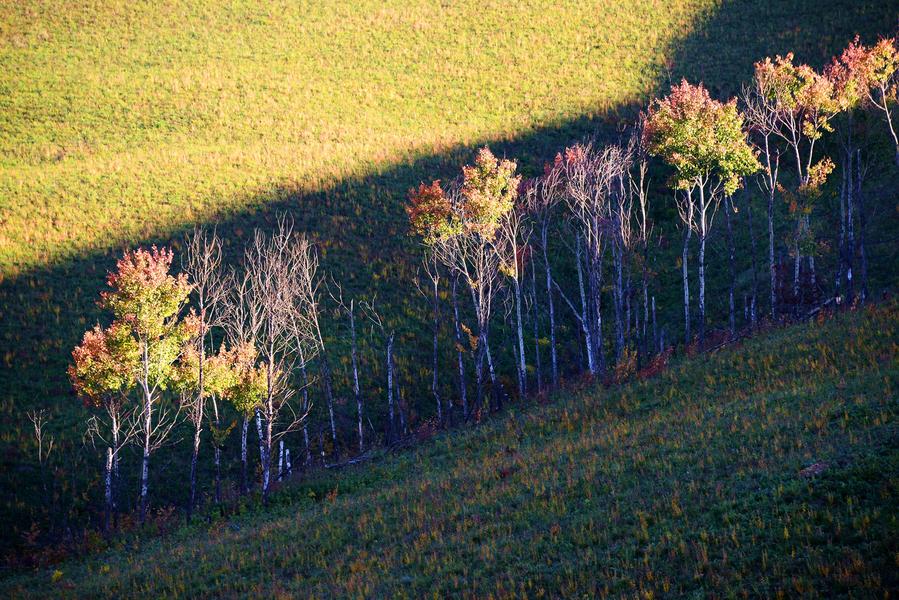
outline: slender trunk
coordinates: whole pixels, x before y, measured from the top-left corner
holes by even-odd
[[[773,187],[769,190],[767,206],[768,234],[768,248],[769,266],[770,288],[770,311],[772,319],[776,318],[777,311],[776,292],[777,286],[776,279],[775,246],[774,209],[775,190]]]
[[[537,392],[542,393],[543,385],[541,370],[540,350],[539,341],[539,328],[538,319],[539,313],[537,303],[536,270],[536,263],[534,263],[531,270],[532,280],[533,314],[532,324],[533,324],[534,345],[535,367]]]
[[[105,508],[103,528],[104,532],[108,532],[110,528],[110,522],[113,511],[113,485],[112,481],[113,459],[113,449],[109,446],[107,453],[104,476],[105,488]]]
[[[580,320],[585,339],[585,348],[589,372],[591,376],[596,375],[597,369],[593,352],[594,348],[591,332],[590,320],[588,314],[588,308],[584,284],[583,271],[581,256],[581,242],[579,236],[576,242],[576,259],[579,289],[581,302],[582,314]]]
[[[705,246],[708,234],[707,227],[706,215],[708,208],[705,196],[705,185],[699,184],[700,204],[700,225],[699,240],[700,244],[699,261],[699,321],[698,326],[700,347],[704,342],[704,338],[706,322],[705,287]]]
[[[700,346],[704,342],[705,324],[706,317],[705,310],[705,253],[706,235],[702,234],[699,240],[700,245],[699,256],[699,321],[698,325]]]
[[[612,245],[615,271],[614,293],[613,300],[615,319],[615,362],[620,361],[624,346],[623,299],[624,295],[623,282],[623,251],[620,242],[616,240]],[[594,290],[594,294],[598,294],[598,290]]]
[[[144,398],[143,414],[144,420],[143,426],[144,430],[143,450],[141,468],[140,486],[139,519],[141,524],[145,523],[148,507],[148,481],[151,446],[152,424],[152,408],[153,400],[149,385],[149,356],[146,340],[141,344],[142,352],[142,363],[143,371],[141,384],[143,388]]]
[[[867,259],[865,239],[866,229],[866,215],[864,209],[864,199],[862,191],[862,187],[863,175],[861,163],[861,149],[856,151],[856,196],[859,224],[858,236],[859,240],[859,248],[861,268],[861,302],[864,303],[868,297],[867,278]]]
[[[545,267],[548,308],[550,323],[550,341],[552,376],[552,384],[554,387],[558,386],[558,366],[556,342],[556,330],[553,291],[551,269],[548,258],[546,226],[542,230],[542,247]]]
[[[482,339],[479,335],[478,339],[475,359],[476,395],[476,401],[473,410],[479,410],[484,404],[484,388],[483,367],[485,360],[484,344]]]
[[[815,290],[817,284],[816,277],[816,268],[814,255],[812,254],[807,256],[808,262],[810,284],[812,290]],[[805,230],[808,235],[812,236],[809,217],[805,215],[804,219],[805,223]]]
[[[751,328],[755,328],[757,324],[758,279],[757,254],[757,242],[755,237],[752,210],[752,199],[748,191],[748,186],[744,179],[744,195],[746,200],[747,216],[747,222],[750,240],[751,263],[752,275],[752,284],[750,308],[750,316],[749,320]]]
[[[118,410],[114,409],[111,413],[112,437],[112,458],[110,483],[110,506],[113,519],[117,528],[118,522],[118,507],[117,503],[120,492],[119,466],[121,445],[120,442],[120,431],[121,425],[119,417]]]
[[[594,345],[594,351],[599,371],[605,372],[607,366],[603,344],[601,292],[602,286],[602,262],[603,258],[601,249],[598,242],[594,242],[594,247],[591,253],[590,264],[590,274],[589,281],[593,306],[592,305],[595,329],[592,336]]]
[[[684,240],[682,252],[682,266],[683,288],[685,326],[685,343],[689,344],[691,339],[690,322],[690,301],[688,271],[688,259],[689,245],[692,229],[690,225],[686,225],[685,228]]]
[[[364,449],[363,418],[363,403],[359,379],[359,375],[357,345],[353,301],[351,301],[349,313],[351,330],[351,358],[353,373],[353,388],[357,409],[357,428],[359,452],[362,453]]]
[[[308,428],[308,424],[304,421],[303,427],[303,431],[305,450],[305,467],[307,468],[311,465],[312,461],[312,453],[309,436]]]
[[[469,411],[466,387],[465,369],[464,362],[464,349],[460,319],[457,295],[458,276],[454,275],[452,285],[452,299],[454,318],[454,331],[456,346],[458,373],[458,382],[459,396],[462,404],[463,414],[463,419],[467,419],[469,415]]]
[[[330,367],[325,351],[323,342],[320,336],[320,346],[321,356],[319,364],[326,397],[326,401],[329,414],[329,420],[331,436],[335,452],[337,448],[337,442],[336,427],[334,409],[334,401]]]
[[[502,410],[505,393],[502,384],[498,381],[489,345],[489,332],[485,325],[484,332],[485,353],[491,382],[492,397],[494,401],[495,410]]]
[[[262,469],[262,485],[263,499],[267,496],[270,475],[269,471],[270,463],[265,444],[265,436],[263,431],[262,416],[261,411],[257,408],[255,413],[257,433],[259,444],[260,462]]]
[[[187,519],[189,522],[192,516],[196,501],[196,474],[201,438],[201,426],[199,421],[195,426],[194,431],[193,445],[191,458],[190,473],[190,493],[187,512]]]
[[[649,319],[649,305],[648,282],[648,243],[644,235],[643,246],[643,259],[641,267],[641,282],[643,297],[643,319],[642,330],[640,333],[644,354],[650,353],[649,346],[647,343],[647,330]],[[655,341],[655,334],[653,331],[653,345]]]
[[[307,417],[303,419],[303,431],[305,447],[305,467],[308,468],[312,463],[312,454],[308,431],[308,413],[311,409],[309,401],[309,388],[308,375],[306,367],[305,355],[300,348],[300,369],[302,380],[303,413],[307,413]]]
[[[270,471],[271,467],[271,456],[273,449],[273,425],[275,413],[271,402],[270,400],[265,421],[265,429],[266,441],[265,439],[267,462],[267,468],[269,469],[269,473],[266,478],[266,485],[263,490],[263,499],[267,500],[269,490],[271,481]]]
[[[432,364],[432,375],[431,390],[435,400],[436,405],[438,422],[442,425],[444,421],[443,408],[439,391],[438,371],[439,367],[439,343],[438,341],[440,329],[439,294],[438,280],[436,277],[432,279],[433,287],[433,330],[432,349],[433,353]]]
[[[277,481],[282,481],[284,474],[284,454],[285,456],[284,441],[279,439],[279,451],[278,462],[277,477]]]
[[[847,299],[850,304],[854,301],[854,264],[856,251],[855,236],[855,219],[854,215],[855,211],[855,191],[853,163],[854,161],[854,154],[850,149],[847,153],[846,175],[847,179],[846,208],[847,212],[846,222],[847,226],[847,270],[846,274],[847,286]]]
[[[242,419],[241,436],[241,492],[246,494],[249,490],[248,471],[248,461],[247,442],[249,423],[249,419],[248,415],[244,414]]]
[[[517,368],[519,397],[522,399],[526,397],[526,371],[525,348],[523,329],[522,312],[521,310],[522,298],[520,282],[517,276],[512,279],[515,299],[516,323],[516,327],[518,346],[518,361]]]
[[[729,325],[731,338],[735,336],[736,332],[735,303],[736,272],[735,255],[735,246],[733,237],[732,222],[732,216],[733,202],[732,197],[728,196],[725,200],[725,209],[727,240],[729,256],[730,286],[729,284]]]
[[[631,321],[632,307],[631,305],[633,293],[630,270],[628,269],[624,284],[624,299],[625,317],[624,340],[630,340],[631,334]],[[635,311],[633,324],[634,330],[637,330],[639,326],[636,311]]]
[[[388,444],[392,443],[395,439],[395,422],[394,399],[394,380],[393,361],[392,357],[393,351],[394,336],[392,333],[388,336],[386,350],[387,382],[388,404],[388,410],[389,418],[387,434]]]
[[[841,186],[839,196],[839,217],[840,221],[838,243],[837,247],[839,256],[835,280],[834,297],[838,303],[842,301],[842,282],[845,274],[846,256],[846,206],[845,202],[846,198],[847,178],[845,156],[844,159],[841,180]]]

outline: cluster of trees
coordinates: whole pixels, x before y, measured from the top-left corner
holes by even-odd
[[[683,328],[686,342],[703,341],[707,331],[706,248],[719,209],[724,206],[729,269],[729,331],[736,332],[736,245],[730,217],[744,206],[753,267],[747,325],[757,326],[760,288],[750,186],[757,185],[766,198],[770,314],[772,318],[815,302],[824,288],[815,266],[818,244],[813,225],[814,207],[837,163],[821,152],[823,136],[833,134],[841,149],[839,256],[831,298],[865,299],[867,279],[864,203],[865,141],[857,126],[860,110],[881,115],[899,156],[899,143],[893,122],[899,67],[896,39],[885,39],[868,48],[855,40],[822,73],[793,61],[793,55],[761,61],[740,97],[719,102],[702,86],[683,81],[649,107],[616,144],[577,143],[559,153],[537,178],[523,179],[512,160],[499,158],[484,147],[453,181],[424,184],[410,191],[407,211],[412,231],[424,248],[419,290],[429,299],[433,325],[430,387],[439,424],[475,419],[481,412],[500,409],[510,396],[498,372],[501,349],[491,335],[499,308],[505,306],[518,398],[536,390],[558,385],[562,368],[558,340],[562,311],[576,326],[587,372],[597,376],[631,371],[667,346],[658,323],[651,261],[658,248],[651,217],[650,173],[656,157],[663,161],[682,226]],[[283,441],[290,432],[303,432],[306,465],[312,461],[308,427],[312,380],[320,382],[332,444],[339,448],[334,379],[321,328],[321,278],[314,246],[282,218],[271,235],[258,230],[238,266],[223,265],[221,240],[215,233],[197,228],[187,240],[180,274],[172,274],[173,252],[156,248],[126,252],[112,273],[99,303],[113,315],[110,326],[90,329],[74,352],[69,374],[77,393],[94,411],[88,430],[106,446],[105,477],[106,525],[117,510],[122,450],[135,443],[140,449],[140,518],[147,516],[150,460],[184,416],[193,433],[187,510],[189,516],[198,502],[197,465],[206,428],[213,452],[215,501],[221,500],[222,448],[237,422],[227,423],[226,410],[239,416],[241,491],[251,488],[247,432],[255,422],[262,496],[267,499],[273,480],[291,472],[290,454]],[[368,445],[356,317],[361,314],[381,335],[386,376],[385,439],[393,442],[409,429],[396,382],[395,334],[370,300],[359,305],[333,284],[329,294],[348,322],[356,446],[361,454]],[[777,259],[774,208],[778,198],[788,204],[792,222],[786,245],[792,260],[791,281],[786,281]],[[447,297],[452,320],[454,392],[447,395],[440,384],[442,315]],[[689,261],[692,246],[698,245],[698,308],[692,309]],[[549,367],[541,366],[541,323],[548,324]],[[570,260],[572,277],[557,277],[560,260]],[[474,329],[465,325],[465,316],[473,316]],[[472,365],[474,397],[469,396]]]

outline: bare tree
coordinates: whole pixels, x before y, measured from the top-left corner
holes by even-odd
[[[645,124],[645,115],[641,113],[629,144],[629,150],[631,157],[627,171],[627,175],[629,183],[628,192],[631,198],[630,203],[634,208],[636,219],[635,243],[639,245],[640,249],[641,282],[643,301],[643,316],[641,337],[643,341],[643,351],[647,352],[652,345],[646,343],[647,331],[647,324],[649,320],[649,294],[648,290],[649,264],[649,244],[653,228],[649,218],[649,178],[648,174],[649,160],[648,153],[644,143],[643,129]]]
[[[396,391],[394,351],[395,330],[389,328],[375,306],[375,299],[368,302],[364,302],[362,306],[373,326],[372,331],[377,330],[381,337],[385,346],[385,362],[387,379],[386,384],[388,412],[388,424],[386,434],[387,445],[391,444],[399,437],[397,425],[397,412],[402,410],[398,406],[399,398],[394,396]]]
[[[188,237],[185,246],[186,251],[182,260],[182,270],[187,276],[196,309],[196,325],[198,329],[193,348],[195,363],[188,367],[195,372],[196,378],[187,394],[187,415],[194,427],[193,443],[190,470],[190,491],[186,517],[190,520],[196,501],[197,466],[203,422],[206,417],[207,379],[207,343],[211,343],[211,328],[222,325],[220,309],[229,288],[224,284],[221,268],[222,255],[221,242],[216,232],[197,227]],[[216,470],[216,501],[220,500],[219,485],[220,444],[216,441],[219,436],[213,435]],[[217,406],[211,424],[212,429],[220,428]]]
[[[434,397],[437,411],[437,418],[439,423],[443,424],[445,419],[439,388],[439,381],[438,377],[439,367],[440,308],[439,285],[441,277],[438,259],[432,249],[427,248],[422,261],[422,269],[419,273],[423,273],[428,283],[426,290],[417,276],[415,282],[416,288],[424,297],[428,298],[431,306],[433,318],[432,337],[432,371],[431,392]],[[451,415],[453,409],[451,396],[448,400],[447,415]]]
[[[770,317],[775,318],[777,314],[775,244],[774,205],[779,180],[781,151],[773,142],[772,137],[777,129],[777,108],[775,102],[767,93],[764,83],[756,77],[751,85],[743,87],[742,97],[745,116],[751,136],[760,152],[762,168],[758,175],[757,182],[760,189],[766,196],[767,200],[769,284],[770,288]]]
[[[612,223],[612,202],[621,196],[623,178],[628,165],[628,152],[619,146],[608,146],[598,151],[590,143],[576,145],[566,150],[564,161],[566,184],[566,199],[570,213],[579,231],[579,237],[583,239],[586,250],[588,267],[587,288],[589,292],[589,317],[587,325],[592,346],[588,351],[588,365],[591,375],[606,369],[602,339],[602,322],[601,299],[603,256],[607,238],[610,232],[616,235],[615,227],[624,223]],[[620,351],[623,344],[623,332],[620,297],[616,297],[615,307],[616,317],[616,350]],[[616,280],[616,284],[620,290],[620,282]]]
[[[551,265],[549,259],[549,230],[555,216],[556,208],[564,198],[565,188],[564,171],[561,156],[552,164],[547,166],[543,175],[531,181],[526,187],[524,201],[536,224],[540,248],[544,264],[547,299],[547,307],[549,318],[552,385],[558,387],[559,380],[554,297],[555,293]]]
[[[351,298],[348,305],[344,300],[341,287],[334,281],[333,286],[334,290],[330,290],[330,295],[337,305],[347,316],[349,323],[351,342],[351,363],[353,374],[353,391],[357,409],[357,424],[358,448],[360,453],[364,452],[363,409],[363,400],[360,386],[358,353],[355,314],[355,300]]]
[[[257,431],[261,440],[262,488],[263,498],[267,499],[270,487],[273,444],[288,433],[299,428],[307,416],[307,412],[294,410],[290,401],[296,391],[291,376],[301,357],[306,358],[313,356],[319,348],[315,302],[315,280],[318,263],[313,248],[305,237],[294,232],[292,224],[282,216],[273,235],[267,236],[257,229],[253,242],[246,252],[245,265],[248,275],[250,300],[258,317],[253,335],[265,372],[266,390],[264,399],[256,409]]]
[[[516,364],[519,397],[523,399],[526,395],[526,382],[527,378],[523,320],[522,315],[522,290],[523,262],[528,245],[531,229],[530,224],[525,221],[523,207],[515,207],[507,213],[502,220],[496,242],[496,250],[501,255],[500,271],[511,280],[514,303],[517,349],[515,354],[517,359]]]

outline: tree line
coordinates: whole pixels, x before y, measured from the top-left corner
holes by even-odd
[[[765,313],[772,319],[798,313],[826,299],[836,304],[865,300],[868,294],[865,181],[870,164],[868,115],[876,115],[888,132],[899,168],[899,142],[893,122],[899,78],[899,51],[894,37],[866,47],[856,39],[822,71],[794,62],[792,54],[756,62],[753,78],[738,97],[719,101],[702,85],[681,81],[663,98],[654,99],[614,143],[578,142],[558,153],[537,178],[523,178],[514,160],[497,157],[485,146],[454,180],[425,182],[409,192],[406,208],[410,229],[423,251],[418,289],[428,300],[432,324],[430,384],[437,424],[447,426],[474,421],[510,400],[559,386],[563,370],[559,338],[562,320],[575,324],[585,371],[594,377],[625,376],[671,346],[657,317],[657,285],[651,265],[661,246],[654,229],[650,178],[661,172],[680,219],[684,343],[702,345],[707,341],[707,242],[723,211],[727,254],[729,335],[737,335],[737,253],[751,255],[751,277],[744,315],[745,325],[755,329]],[[273,482],[314,461],[309,424],[313,397],[321,397],[333,453],[362,453],[379,442],[393,443],[408,434],[410,426],[397,381],[394,331],[373,298],[346,298],[340,286],[321,272],[315,245],[283,216],[272,233],[257,230],[237,264],[225,264],[220,235],[200,227],[188,236],[178,273],[173,272],[174,251],[157,247],[127,251],[110,274],[99,305],[111,315],[110,325],[92,327],[73,351],[69,375],[77,394],[92,411],[87,432],[104,447],[104,528],[121,509],[121,454],[131,445],[140,449],[138,511],[141,522],[149,510],[151,457],[173,439],[172,431],[186,421],[192,433],[186,508],[189,519],[199,502],[198,463],[205,439],[213,456],[213,501],[222,502],[223,446],[238,431],[242,494],[257,485],[267,501]],[[335,413],[338,395],[322,325],[325,294],[347,320],[355,430],[342,432]],[[827,281],[815,261],[821,250],[812,219],[838,163],[840,172],[836,270]],[[361,327],[370,327],[381,345],[386,397],[373,407],[361,383],[362,358],[356,336]],[[444,321],[451,327],[453,393],[442,386]],[[785,239],[777,239],[774,214],[778,199],[789,207],[790,231]],[[737,249],[732,217],[743,209],[750,249]],[[758,264],[756,249],[767,221],[767,265]],[[514,365],[514,390],[507,389],[499,372],[505,361]],[[491,331],[508,321],[511,343],[496,343]],[[290,433],[302,435],[301,456],[290,456]],[[823,154],[824,136],[836,141],[837,157]],[[386,424],[382,433],[370,426],[373,413]],[[749,190],[758,187],[765,203],[757,207]],[[691,248],[698,253],[694,277],[690,264]],[[779,249],[789,253],[789,266],[778,256]],[[573,276],[556,274],[562,262]],[[764,269],[769,293],[763,300]]]

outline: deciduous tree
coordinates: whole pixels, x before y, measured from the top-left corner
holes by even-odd
[[[754,173],[760,166],[747,142],[741,115],[734,99],[724,103],[713,100],[702,84],[692,85],[685,80],[673,87],[669,96],[653,102],[650,108],[644,133],[650,153],[663,157],[675,170],[673,186],[683,193],[679,211],[686,230],[693,228],[698,234],[700,246],[699,259],[699,336],[703,340],[705,323],[705,253],[706,241],[723,193],[729,196],[740,186],[740,177]],[[686,270],[684,266],[685,298],[688,300]],[[685,248],[689,242],[688,234],[685,238]]]

